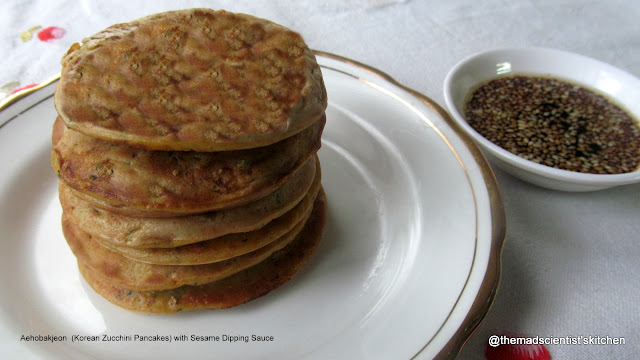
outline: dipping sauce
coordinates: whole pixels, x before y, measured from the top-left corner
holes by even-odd
[[[561,169],[585,173],[604,174],[626,173],[636,170],[640,163],[640,128],[637,122],[626,112],[603,96],[583,87],[566,81],[539,76],[513,75],[492,80],[482,84],[469,95],[465,104],[465,117],[470,126],[491,142],[520,157],[545,165]]]

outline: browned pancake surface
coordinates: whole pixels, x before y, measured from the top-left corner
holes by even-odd
[[[111,284],[97,273],[79,263],[81,273],[94,290],[111,302],[124,308],[140,312],[155,313],[169,313],[202,309],[222,309],[242,304],[266,294],[290,280],[309,259],[316,249],[322,237],[323,228],[326,221],[326,198],[322,190],[317,199],[312,214],[301,232],[291,244],[273,254],[261,263],[222,280],[199,286],[183,286],[172,290],[154,291],[134,291]]]
[[[114,246],[129,249],[135,254],[135,248],[171,248],[212,239],[233,233],[244,233],[258,229],[289,211],[311,192],[315,195],[320,187],[320,165],[316,155],[281,187],[265,197],[243,206],[201,214],[176,217],[162,217],[154,218],[125,216],[95,207],[91,202],[78,198],[68,186],[61,182],[59,188],[60,201],[64,212],[79,228],[104,243],[108,243]],[[172,250],[163,251],[158,249],[153,253],[159,256],[163,253],[169,254]],[[141,253],[151,255],[147,251]],[[187,250],[182,250],[183,255]]]
[[[98,207],[132,216],[160,217],[199,213],[244,205],[265,196],[278,188],[318,150],[325,121],[324,118],[298,134],[271,145],[253,149],[205,153],[186,151],[156,151],[115,144],[86,136],[66,128],[63,122],[58,118],[54,125],[53,136],[52,166],[62,181],[76,191],[78,195],[92,202]]]
[[[326,92],[320,69],[313,54],[299,34],[266,20],[247,15],[207,9],[189,9],[155,14],[127,23],[114,25],[72,46],[62,60],[61,77],[55,92],[55,108],[70,128],[97,138],[157,150],[179,150],[212,151],[244,149],[271,144],[302,130],[320,118],[326,107]]]
[[[249,253],[214,263],[194,265],[158,265],[139,262],[127,258],[102,246],[88,234],[81,231],[63,215],[63,231],[68,244],[79,262],[95,271],[110,283],[130,289],[143,291],[172,289],[184,285],[193,285],[204,284],[225,278],[242,270],[257,264],[267,258],[274,252],[282,248],[292,241],[302,228],[304,223],[299,224],[279,238],[264,246]]]
[[[312,188],[303,199],[291,210],[260,228],[249,232],[230,234],[213,239],[177,247],[165,248],[133,248],[125,246],[116,246],[96,236],[91,236],[104,246],[121,254],[130,259],[153,264],[170,265],[182,265],[205,264],[224,260],[256,250],[274,241],[289,231],[298,224],[305,222],[310,213],[320,186]]]

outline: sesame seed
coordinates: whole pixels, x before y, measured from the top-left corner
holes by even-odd
[[[470,126],[490,141],[510,152],[531,161],[556,168],[585,173],[606,174],[626,173],[638,169],[640,162],[640,128],[637,121],[621,108],[603,96],[589,89],[563,80],[534,76],[514,75],[495,79],[484,83],[470,93],[465,104],[465,117]]]

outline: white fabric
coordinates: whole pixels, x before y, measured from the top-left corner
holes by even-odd
[[[76,1],[0,1],[0,86],[4,86],[0,99],[14,88],[43,81],[60,71],[59,60],[71,44],[109,25],[164,10],[193,7],[207,7],[248,13],[273,20],[300,32],[312,48],[338,54],[373,66],[443,104],[442,83],[448,70],[461,59],[475,52],[491,48],[517,46],[544,46],[576,52],[605,61],[640,77],[640,3],[636,0],[593,1],[549,0],[509,1],[505,0],[411,1],[394,0],[202,1]],[[497,171],[506,211],[508,232],[503,254],[502,282],[490,313],[461,353],[460,359],[483,359],[488,336],[497,333],[522,333],[534,336],[600,336],[625,337],[626,345],[547,345],[553,359],[634,359],[640,351],[640,258],[640,184],[597,192],[573,194],[546,190],[529,185]],[[62,27],[67,31],[62,38],[44,43],[36,38],[23,42],[19,33],[37,25]]]

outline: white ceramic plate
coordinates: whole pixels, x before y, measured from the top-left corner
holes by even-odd
[[[323,182],[329,201],[329,216],[324,238],[315,256],[295,279],[264,297],[233,309],[164,315],[143,315],[118,308],[94,293],[81,278],[60,230],[60,209],[57,197],[57,180],[49,166],[50,134],[55,114],[52,100],[53,84],[17,102],[0,114],[0,165],[0,227],[2,234],[0,257],[0,358],[43,359],[78,358],[112,359],[143,358],[147,359],[204,358],[244,359],[263,358],[294,359],[302,358],[395,359],[453,357],[487,312],[498,284],[500,251],[504,235],[504,213],[493,175],[478,149],[452,125],[445,112],[423,96],[403,87],[376,70],[334,55],[318,53],[330,99],[320,158],[323,170]],[[131,336],[131,341],[72,341],[74,335]],[[20,340],[23,335],[66,336],[66,340],[56,342]],[[134,335],[170,336],[172,341],[136,341]],[[193,342],[191,336],[219,336],[219,341]],[[274,336],[271,342],[252,341],[251,335]],[[188,342],[177,339],[186,334]]]

